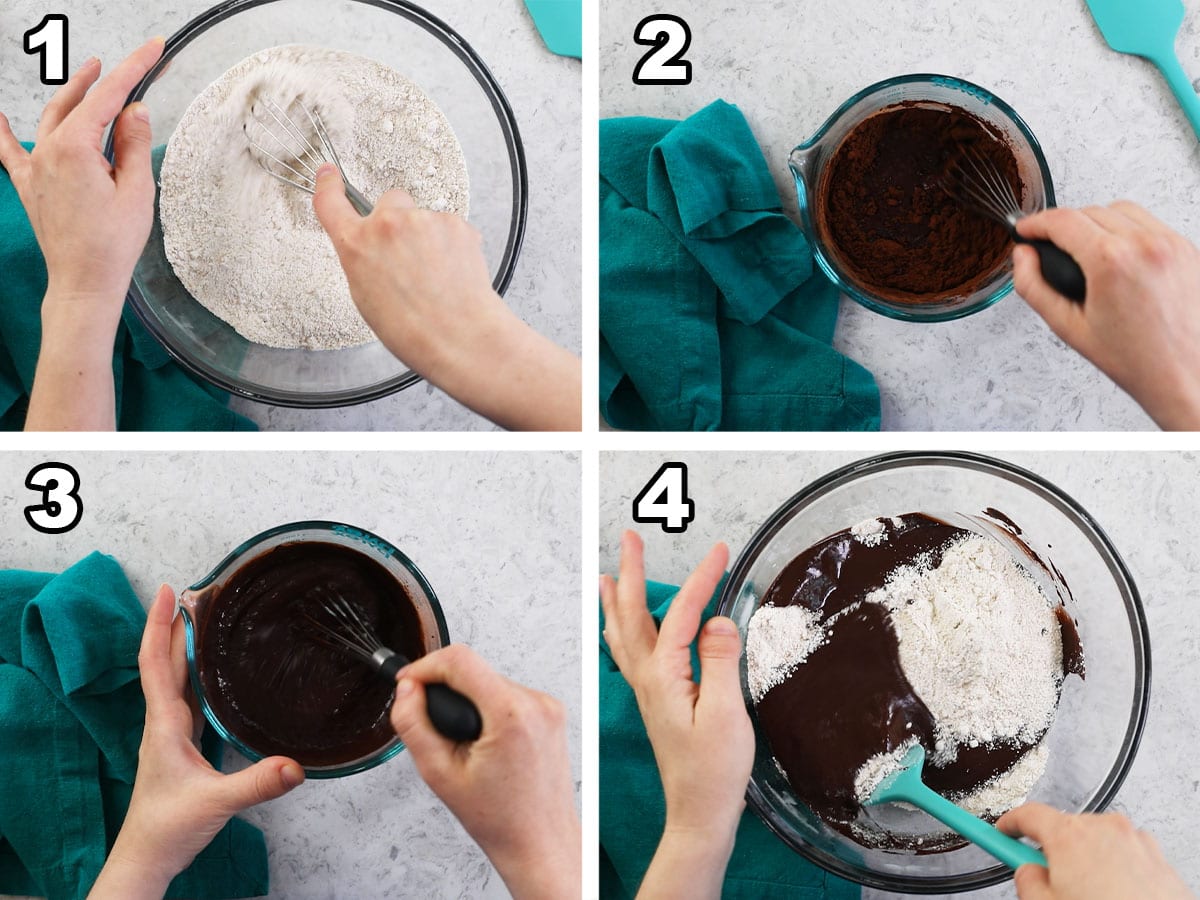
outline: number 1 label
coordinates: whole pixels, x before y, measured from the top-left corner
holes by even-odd
[[[40,53],[41,61],[40,81],[47,85],[60,85],[67,82],[68,18],[64,14],[46,14],[39,24],[24,34],[24,51],[28,54]]]

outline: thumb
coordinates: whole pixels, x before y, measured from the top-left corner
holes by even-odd
[[[116,177],[119,187],[139,193],[153,190],[153,175],[151,161],[152,136],[149,109],[144,103],[136,102],[128,107],[119,118],[115,127],[113,140]]]
[[[1014,876],[1014,881],[1020,900],[1051,900],[1054,895],[1051,887],[1049,870],[1041,865],[1031,864],[1026,864],[1019,867]]]
[[[712,617],[702,628],[698,643],[698,651],[701,669],[700,693],[698,704],[726,709],[742,708],[744,704],[739,679],[739,666],[741,643],[736,625],[731,619],[724,617]]]
[[[303,782],[306,776],[299,764],[289,758],[276,756],[262,760],[242,771],[221,777],[219,784],[221,800],[232,815],[257,804],[279,798]]]
[[[1060,294],[1046,282],[1041,273],[1039,256],[1033,248],[1025,245],[1018,245],[1013,250],[1014,284],[1017,291],[1034,311],[1045,320],[1054,333],[1077,350],[1083,352],[1081,346],[1085,336],[1086,321],[1083,305],[1072,302]]]
[[[348,226],[360,218],[347,198],[345,192],[345,184],[336,166],[326,162],[318,170],[316,178],[316,186],[313,200],[314,210],[321,225],[330,236],[339,252],[343,236]]]
[[[426,764],[434,763],[452,753],[455,746],[453,742],[441,736],[432,725],[426,710],[426,698],[424,686],[413,677],[401,677],[398,681],[389,720],[398,736],[412,755],[419,769],[423,771]]]

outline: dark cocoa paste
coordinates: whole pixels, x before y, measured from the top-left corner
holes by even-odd
[[[347,600],[386,646],[414,660],[426,653],[419,615],[405,589],[382,565],[359,551],[334,543],[298,542],[277,547],[245,563],[206,604],[198,625],[199,675],[207,700],[219,719],[241,742],[261,755],[287,755],[306,767],[339,765],[367,756],[387,744],[395,736],[388,719],[394,686],[369,663],[327,645],[308,617],[327,623],[322,607],[323,598],[335,594]]]
[[[950,165],[968,149],[996,167],[1020,200],[1024,194],[1013,148],[977,117],[957,107],[918,105],[911,101],[881,110],[853,128],[834,152],[820,188],[819,228],[825,241],[832,244],[845,274],[880,296],[893,301],[914,304],[938,302],[973,292],[987,283],[1011,251],[1011,238],[1004,227],[964,207],[947,193],[942,183]]]

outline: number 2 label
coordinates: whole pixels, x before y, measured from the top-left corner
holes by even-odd
[[[664,532],[681,533],[686,532],[688,524],[695,519],[695,504],[687,495],[687,465],[679,462],[667,462],[662,465],[633,501],[633,521],[644,524],[660,524]]]
[[[41,58],[40,80],[47,85],[60,85],[67,82],[68,18],[64,14],[46,14],[38,25],[24,33],[24,51],[28,54],[39,53]]]
[[[632,77],[633,83],[639,85],[686,85],[692,82],[692,68],[690,62],[682,58],[691,44],[691,31],[686,22],[677,16],[666,14],[646,16],[637,26],[634,33],[634,42],[655,47],[641,59],[635,67]]]

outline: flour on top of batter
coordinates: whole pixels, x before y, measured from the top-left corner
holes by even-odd
[[[263,95],[300,115],[297,100],[322,118],[351,182],[373,202],[388,190],[403,188],[420,207],[467,217],[469,194],[465,157],[447,118],[421,88],[381,63],[348,52],[298,45],[265,49],[232,67],[193,101],[168,142],[160,174],[160,215],[166,255],[180,281],[196,300],[250,341],[276,348],[337,349],[369,343],[376,338],[357,312],[333,245],[315,217],[310,196],[269,176],[246,139],[245,125],[255,130],[251,110]],[[275,147],[269,140],[258,140],[267,150]]]

